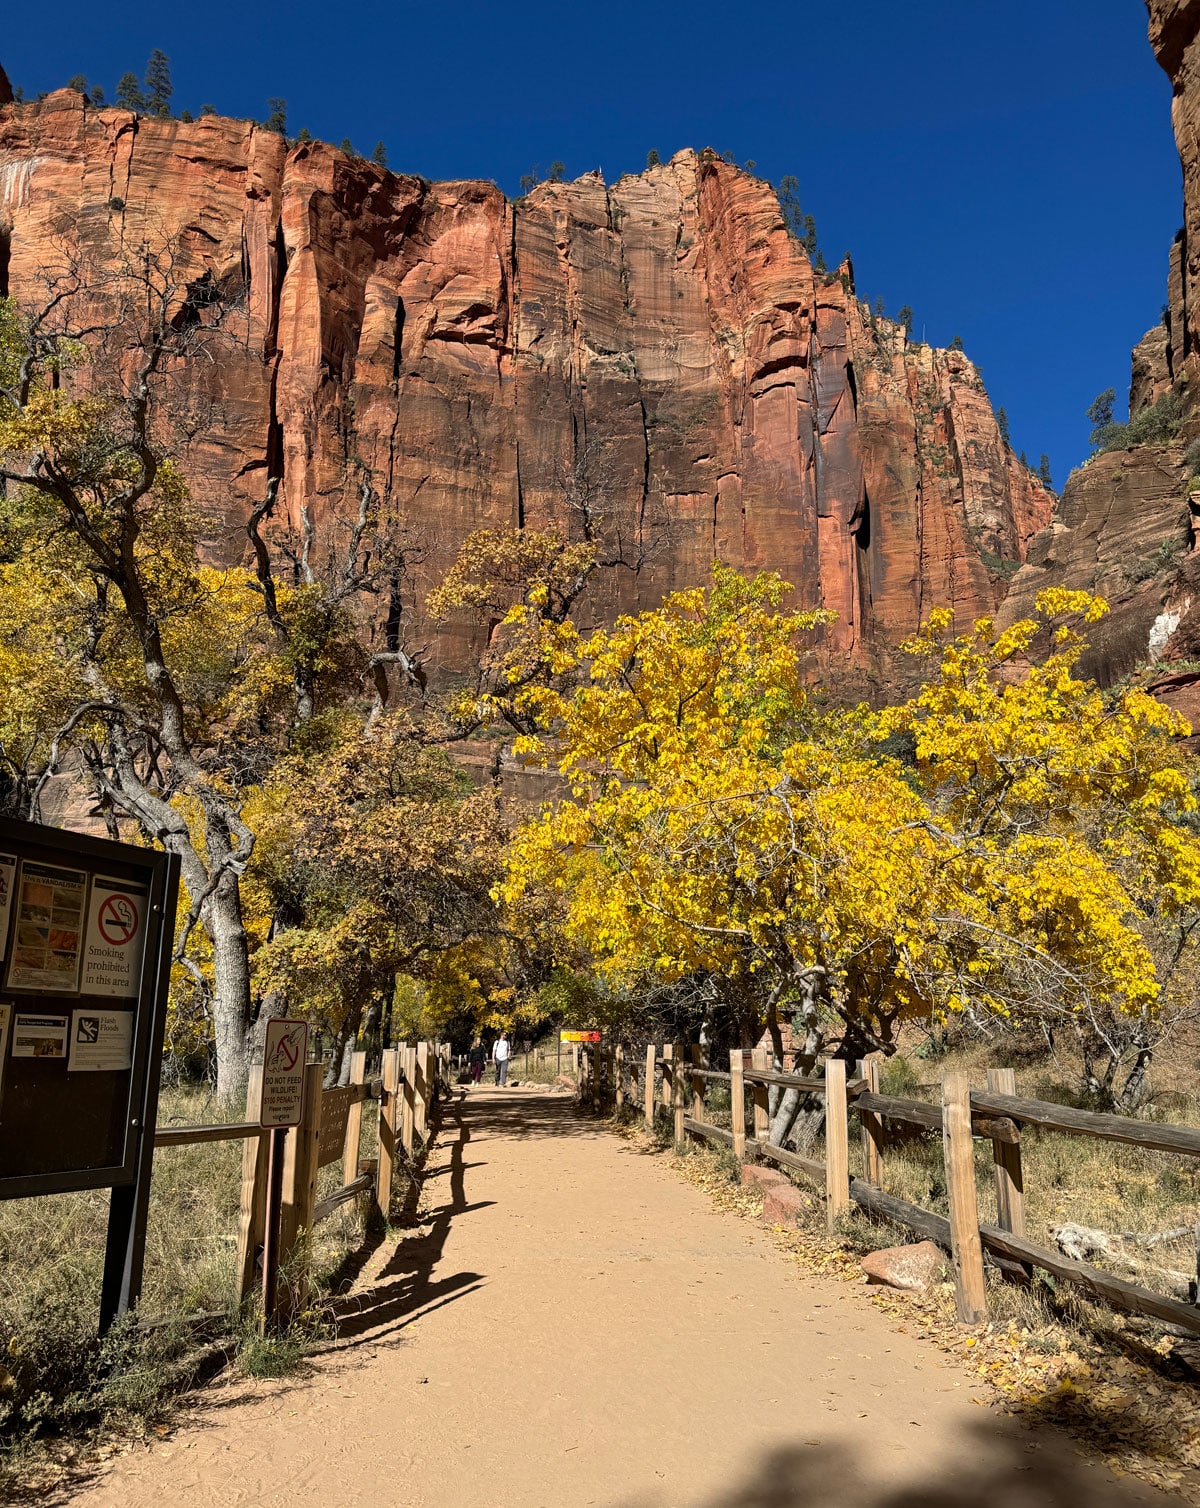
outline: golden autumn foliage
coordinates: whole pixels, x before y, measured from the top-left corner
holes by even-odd
[[[540,706],[553,734],[521,744],[528,757],[553,764],[571,781],[571,798],[523,827],[514,843],[503,893],[514,904],[532,879],[558,888],[567,928],[611,975],[758,977],[761,995],[785,1005],[814,997],[857,1043],[888,1040],[898,1019],[915,1013],[973,1011],[1020,1015],[1058,1010],[1088,1020],[1110,1007],[1134,1016],[1154,1005],[1162,986],[1147,932],[1200,902],[1200,844],[1184,820],[1196,805],[1176,745],[1183,721],[1138,691],[1108,698],[1073,673],[1084,639],[1057,621],[1070,614],[1095,622],[1105,604],[1081,594],[1043,593],[1036,617],[997,635],[988,620],[948,641],[949,616],[936,613],[910,649],[932,660],[931,677],[910,704],[883,713],[826,711],[808,693],[801,645],[820,615],[780,612],[784,584],[768,574],[750,583],[718,565],[710,589],[672,594],[659,610],[624,619],[581,645],[588,673],[577,691],[544,694]]]

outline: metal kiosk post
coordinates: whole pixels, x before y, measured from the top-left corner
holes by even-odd
[[[105,1187],[112,1189],[100,1305],[101,1332],[140,1298],[164,1029],[179,880],[178,856],[28,823],[0,819],[0,1200]]]

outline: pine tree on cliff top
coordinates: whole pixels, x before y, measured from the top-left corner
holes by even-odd
[[[1011,449],[1011,443],[1008,417],[1005,408],[1001,406],[996,409],[995,414],[1000,436],[1005,446]]]
[[[122,75],[116,87],[115,95],[116,103],[122,108],[139,114],[145,107],[145,102],[139,82],[135,74],[130,71]]]
[[[1046,453],[1043,453],[1040,458],[1037,474],[1046,488],[1052,489],[1053,485],[1050,458]]]
[[[383,141],[379,140],[376,144],[370,159],[372,163],[381,167],[387,168],[388,164],[387,154],[385,145]]]
[[[646,164],[647,169],[653,168],[661,165],[661,159],[657,149],[651,148],[647,155]]]
[[[143,82],[146,113],[166,119],[170,113],[170,102],[173,92],[170,70],[170,60],[162,50],[156,48],[150,53]]]

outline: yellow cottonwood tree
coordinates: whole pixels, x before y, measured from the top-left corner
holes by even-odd
[[[1077,594],[1045,593],[1035,617],[999,635],[987,620],[943,644],[949,615],[935,614],[911,650],[935,659],[930,681],[907,706],[882,714],[830,711],[815,703],[806,686],[801,642],[823,615],[779,611],[785,584],[769,574],[750,582],[718,565],[709,590],[675,593],[656,611],[625,619],[579,644],[587,674],[577,690],[543,692],[539,708],[553,734],[518,744],[529,757],[556,765],[572,784],[571,798],[525,826],[516,838],[504,890],[514,902],[533,879],[559,890],[567,929],[611,975],[752,982],[769,1023],[785,1008],[805,1029],[813,1053],[834,1021],[847,1055],[892,1042],[896,1023],[908,1014],[971,1012],[1020,1020],[1058,1015],[1094,1044],[1113,1020],[1150,1023],[1162,989],[1150,923],[1185,914],[1200,900],[1200,845],[1184,822],[1194,803],[1176,743],[1183,721],[1138,691],[1110,699],[1072,673],[1085,640],[1075,629],[1054,625],[1067,613],[1096,619],[1104,605]],[[1047,632],[1051,651],[1035,653]]]

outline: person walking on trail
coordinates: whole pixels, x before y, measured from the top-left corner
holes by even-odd
[[[476,1037],[472,1043],[469,1051],[468,1063],[472,1084],[480,1084],[486,1061],[486,1053],[480,1038]]]
[[[506,1085],[511,1048],[506,1033],[502,1032],[494,1044],[492,1054],[495,1065],[495,1084],[502,1087]]]

